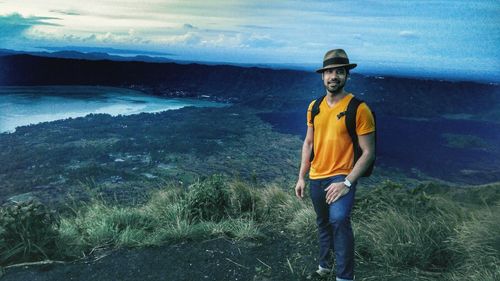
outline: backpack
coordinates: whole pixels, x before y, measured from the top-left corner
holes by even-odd
[[[347,110],[337,115],[339,119],[345,115],[345,121],[346,127],[350,136],[352,140],[354,151],[354,164],[357,162],[361,155],[362,151],[359,145],[358,137],[356,131],[356,113],[359,105],[365,101],[353,97],[350,101],[348,105]],[[311,112],[311,121],[314,127],[314,119],[320,112],[320,105],[323,100],[326,96],[323,96],[315,100]],[[365,171],[362,175],[362,177],[369,177],[372,173],[374,166],[375,160],[370,165]],[[314,147],[311,152],[310,161],[311,163],[314,158]],[[375,112],[371,111],[374,118],[375,126],[376,124]],[[376,144],[376,134],[377,130],[375,130],[375,146]]]

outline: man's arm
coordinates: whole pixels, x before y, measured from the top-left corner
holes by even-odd
[[[356,182],[368,168],[372,163],[375,159],[375,133],[373,132],[368,134],[358,136],[359,145],[362,151],[362,154],[354,166],[352,171],[345,177],[352,183]]]
[[[302,198],[304,194],[305,182],[305,178],[304,180],[306,174],[309,170],[310,166],[310,158],[313,147],[314,137],[314,133],[313,127],[308,127],[305,139],[303,145],[302,150],[301,163],[299,173],[299,177],[295,189],[296,195],[298,198]]]
[[[355,164],[352,171],[345,177],[352,183],[356,182],[375,159],[375,133],[374,132],[363,135],[359,135],[358,138],[359,145],[363,153]],[[325,190],[327,191],[326,198],[328,204],[334,202],[346,193],[347,189],[343,182],[336,182],[338,183],[333,183]]]

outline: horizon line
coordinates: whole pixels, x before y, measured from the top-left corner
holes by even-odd
[[[65,47],[57,47],[58,50],[52,51],[44,47],[38,47],[38,49],[42,49],[46,51],[37,51],[19,50],[0,48],[0,51],[12,51],[13,55],[21,53],[37,56],[42,56],[45,54],[52,54],[56,55],[61,52],[76,52],[82,54],[101,54],[111,56],[102,60],[121,61],[115,60],[111,57],[128,58],[136,58],[140,61],[147,63],[168,63],[189,64],[193,63],[209,65],[227,65],[243,67],[255,67],[278,70],[293,70],[298,71],[313,72],[320,65],[312,62],[294,62],[290,63],[276,62],[249,62],[221,61],[216,61],[197,59],[186,59],[172,58],[175,54],[155,52],[144,50],[136,50],[112,48],[87,47],[87,49],[98,49],[103,51],[86,51],[75,49],[62,49]],[[398,67],[387,65],[381,65],[380,71],[375,71],[373,66],[368,63],[368,67],[358,63],[358,70],[353,73],[369,76],[378,76],[432,80],[455,82],[474,82],[484,84],[496,85],[500,84],[500,72],[480,72],[476,71],[473,75],[463,76],[457,75],[458,70],[421,69],[408,67]],[[151,58],[154,61],[139,60],[144,57]],[[118,52],[106,52],[105,49],[113,50]],[[83,58],[86,60],[93,60],[90,58]],[[162,59],[169,61],[161,61]],[[158,54],[156,56],[151,54]]]

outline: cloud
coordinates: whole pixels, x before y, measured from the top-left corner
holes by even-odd
[[[399,36],[403,37],[404,38],[414,39],[418,38],[418,36],[414,31],[404,30],[399,32]]]
[[[50,26],[58,26],[60,25],[46,21],[51,20],[56,20],[59,18],[49,17],[33,17],[35,16],[28,17],[24,17],[18,13],[14,13],[4,16],[0,16],[0,37],[3,41],[6,40],[13,40],[23,36],[25,32],[35,26],[43,25]]]
[[[244,24],[242,25],[237,25],[240,27],[252,29],[264,29],[269,30],[273,28],[266,26],[254,25],[248,24]]]
[[[280,47],[285,45],[283,41],[274,39],[271,35],[258,32],[244,32],[236,30],[218,29],[203,29],[188,23],[186,23],[176,30],[176,34],[165,34],[152,38],[152,42],[162,45],[175,46],[179,46],[195,48],[224,49],[234,48],[238,49],[245,48],[250,48],[261,49],[275,47]]]
[[[51,9],[53,10],[49,10],[50,12],[64,15],[76,16],[77,15],[82,15],[83,13],[79,11],[73,9],[61,10],[55,9]]]
[[[180,30],[180,34],[172,34],[155,37],[152,41],[157,44],[170,46],[187,47],[193,48],[200,47],[243,47],[242,42],[241,35],[236,35],[224,32],[218,32],[214,30],[201,30],[189,24],[184,24]]]
[[[46,32],[42,30],[34,28],[27,32],[26,35],[32,41],[41,43],[48,42],[62,44],[70,44],[83,43],[91,45],[102,45],[125,44],[129,45],[137,44],[139,45],[151,43],[151,40],[138,36],[136,32],[132,29],[125,33],[118,34],[113,32],[89,33],[80,35],[68,33],[58,33]]]
[[[429,60],[428,65],[437,64],[441,67],[443,61],[466,56],[498,62],[500,57],[498,45],[498,0],[470,1],[452,0],[453,5],[448,1],[385,1],[381,0],[359,1],[296,0],[288,1],[252,1],[194,0],[190,1],[174,0],[145,0],[140,3],[134,0],[85,0],[85,5],[77,5],[76,0],[31,1],[28,6],[17,0],[0,0],[1,13],[19,13],[0,17],[0,46],[11,46],[15,49],[25,49],[31,46],[61,46],[74,45],[165,50],[177,53],[181,59],[209,58],[220,61],[266,62],[270,59],[275,61],[318,62],[328,48],[344,47],[356,61],[370,60],[382,62],[395,58],[396,62],[411,65],[414,61],[411,50],[422,49],[426,58],[431,54],[439,54],[443,60]],[[61,18],[34,17],[29,15],[55,16]],[[451,64],[469,68],[473,64]]]
[[[194,45],[198,45],[202,43],[202,37],[196,32],[192,31],[188,31],[188,32],[178,35],[173,35],[163,38],[156,40],[156,43],[170,45],[180,45],[184,46],[188,45],[192,46]]]
[[[194,29],[198,29],[199,28],[192,25],[193,24],[186,23],[183,25],[183,29],[187,29],[190,30]]]
[[[269,35],[267,35],[252,33],[251,34],[238,32],[220,32],[214,36],[207,36],[200,42],[202,46],[210,47],[215,48],[235,48],[258,49],[262,49],[276,47],[280,47],[285,45],[283,42],[272,39]]]
[[[8,15],[0,16],[0,24],[4,25],[21,26],[28,26],[41,25],[60,26],[59,24],[51,23],[52,22],[47,22],[47,20],[60,20],[60,18],[52,17],[35,17],[37,16],[24,17],[18,13],[13,13]]]
[[[354,39],[361,40],[363,40],[363,36],[360,34],[357,33],[352,35]]]
[[[177,54],[158,51],[147,51],[131,49],[120,49],[108,47],[93,47],[77,45],[70,45],[66,46],[59,47],[55,46],[38,46],[37,49],[43,49],[51,51],[59,51],[74,50],[89,53],[94,52],[118,54],[126,54],[124,55],[133,54],[137,54],[157,56],[174,56]]]
[[[83,41],[88,42],[92,41],[96,43],[116,43],[121,44],[125,43],[142,44],[147,44],[151,40],[143,38],[139,36],[135,35],[135,32],[130,32],[126,34],[117,34],[110,32],[105,32],[107,33],[92,34],[82,38],[83,37],[76,38],[77,41]]]
[[[279,41],[271,38],[269,35],[251,34],[249,37],[244,40],[244,43],[250,47],[257,48],[262,48],[281,47],[286,45],[283,41]]]

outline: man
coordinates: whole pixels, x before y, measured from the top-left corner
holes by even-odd
[[[348,105],[354,95],[343,90],[349,76],[349,70],[358,65],[350,63],[345,51],[341,49],[335,49],[327,52],[324,57],[323,66],[315,72],[320,73],[326,90],[326,95],[319,105],[319,113],[312,118],[312,112],[315,100],[309,105],[307,115],[307,131],[302,150],[302,158],[298,181],[295,188],[296,196],[301,199],[304,195],[305,181],[305,174],[309,172],[311,198],[317,215],[317,224],[319,232],[320,251],[319,256],[319,269],[312,274],[321,277],[331,274],[330,249],[335,252],[336,264],[336,281],[354,280],[354,239],[350,220],[350,216],[353,204],[357,181],[374,161],[375,153],[375,122],[371,111],[365,103],[360,104],[356,112],[356,132],[361,150],[361,155],[358,160],[354,162],[354,152],[352,139],[348,132],[345,120]],[[310,157],[313,151],[314,158]]]

